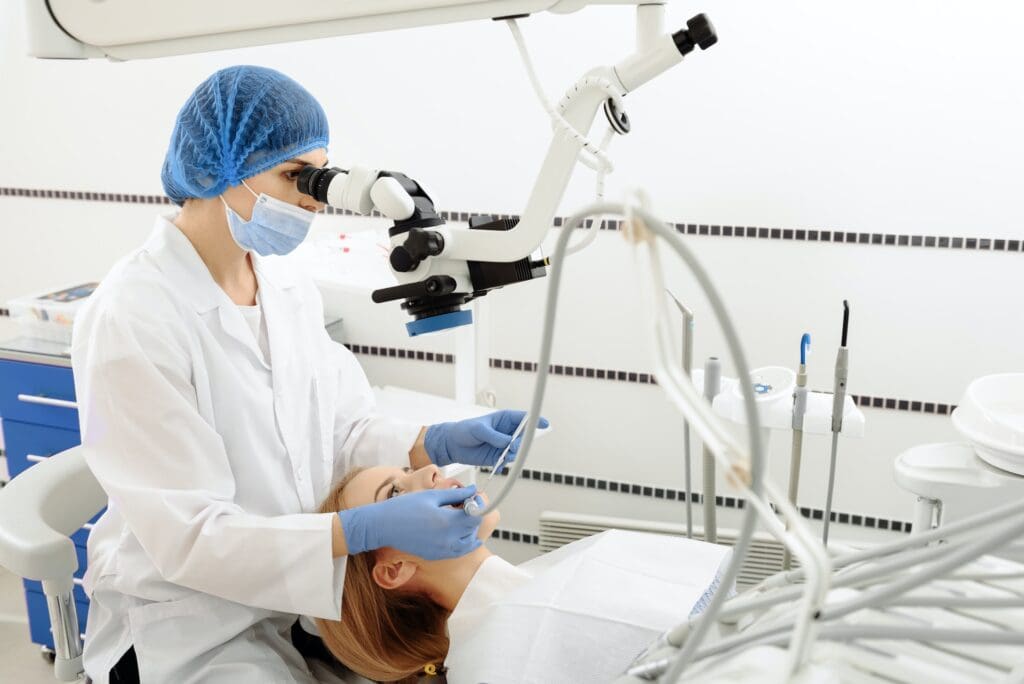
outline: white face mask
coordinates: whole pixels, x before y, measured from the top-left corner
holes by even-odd
[[[257,199],[252,211],[251,219],[246,221],[230,208],[221,195],[221,200],[225,206],[229,229],[236,243],[244,250],[257,253],[261,256],[276,255],[284,255],[293,251],[308,235],[315,213],[269,196],[264,193],[257,194],[243,181],[242,183]]]

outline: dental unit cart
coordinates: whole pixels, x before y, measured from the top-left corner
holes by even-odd
[[[22,337],[0,343],[0,410],[8,473],[12,479],[35,464],[80,443],[78,415],[69,349],[65,343]],[[42,647],[44,656],[52,660],[54,644],[46,598],[39,582],[23,579],[31,640]],[[80,633],[84,635],[89,601],[81,585],[81,579],[86,569],[86,542],[92,525],[98,515],[72,536],[79,564],[75,577],[74,597],[77,609]]]

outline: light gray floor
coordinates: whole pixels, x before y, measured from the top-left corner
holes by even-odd
[[[41,658],[39,647],[30,642],[23,589],[20,579],[0,568],[0,682],[16,682],[20,684],[52,684],[55,680],[52,667]]]

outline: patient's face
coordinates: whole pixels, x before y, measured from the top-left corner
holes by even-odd
[[[444,477],[437,466],[429,465],[414,471],[410,468],[403,468],[380,466],[368,468],[354,476],[341,493],[342,504],[347,508],[353,508],[409,493],[431,489],[449,489],[463,486],[457,479]],[[496,527],[500,519],[500,513],[496,510],[485,515],[478,531],[478,537],[482,540],[488,539]],[[480,494],[481,498],[487,500],[485,494]]]

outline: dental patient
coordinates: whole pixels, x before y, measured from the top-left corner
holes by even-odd
[[[613,530],[580,540],[516,567],[482,547],[458,559],[429,561],[388,547],[348,557],[340,621],[315,620],[323,642],[340,662],[365,677],[380,682],[401,681],[422,672],[425,666],[446,667],[449,683],[606,681],[621,673],[648,644],[709,601],[730,552],[724,547],[677,537]],[[456,480],[444,478],[435,465],[416,470],[376,467],[353,471],[332,490],[320,512],[335,512],[415,491],[461,486]],[[496,510],[484,517],[478,533],[482,541],[490,537],[501,516]]]

